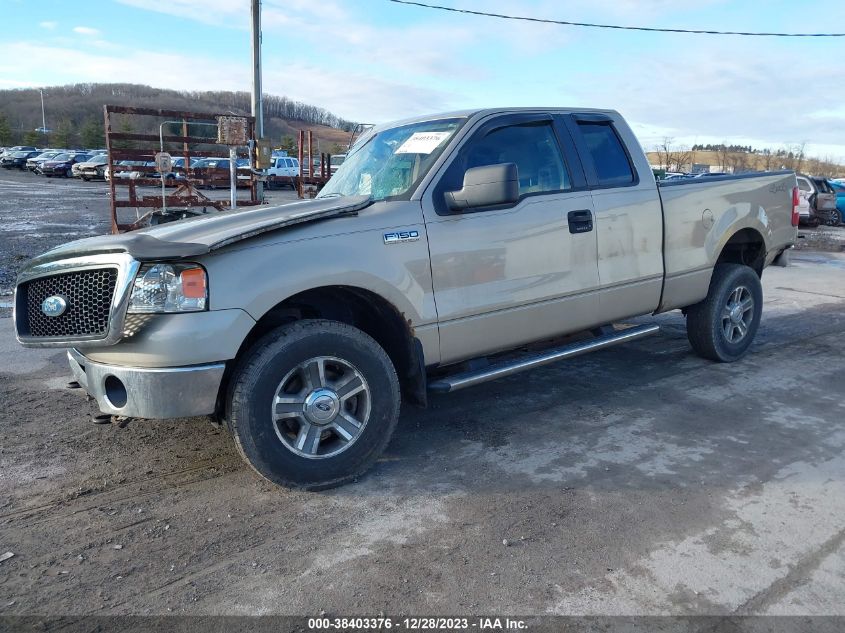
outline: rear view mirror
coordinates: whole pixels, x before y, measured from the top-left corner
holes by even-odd
[[[515,203],[519,197],[518,169],[514,163],[503,163],[499,164],[470,168],[465,172],[462,189],[445,193],[446,203],[450,210],[457,211],[464,209]]]

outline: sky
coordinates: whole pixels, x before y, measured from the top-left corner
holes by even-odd
[[[264,92],[314,104],[352,121],[378,123],[415,115],[466,108],[508,106],[565,106],[612,108],[626,116],[647,151],[667,136],[677,145],[724,142],[774,148],[806,143],[810,154],[845,162],[845,38],[773,38],[668,34],[602,30],[520,22],[442,12],[378,0],[262,0]],[[251,69],[249,0],[0,0],[0,88],[36,87],[83,82],[129,82],[184,90],[251,90]],[[434,0],[433,4],[543,18],[656,27],[756,31],[845,32],[845,3],[840,0],[794,1],[704,0]]]

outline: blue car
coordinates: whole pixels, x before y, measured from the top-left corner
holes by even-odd
[[[845,221],[845,183],[838,181],[829,180],[828,183],[833,189],[836,194],[836,207],[839,217],[839,224],[843,224]]]

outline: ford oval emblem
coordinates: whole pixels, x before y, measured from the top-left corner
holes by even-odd
[[[57,296],[51,296],[45,299],[42,304],[41,309],[44,314],[49,317],[57,317],[62,315],[67,309],[67,302],[64,297],[56,295]]]

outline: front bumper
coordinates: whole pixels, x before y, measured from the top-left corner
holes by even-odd
[[[67,351],[70,367],[76,381],[96,400],[101,411],[108,414],[151,419],[162,419],[207,415],[215,412],[218,392],[225,368],[225,363],[218,363],[184,367],[154,368],[139,368],[102,364],[90,360],[74,349]]]

